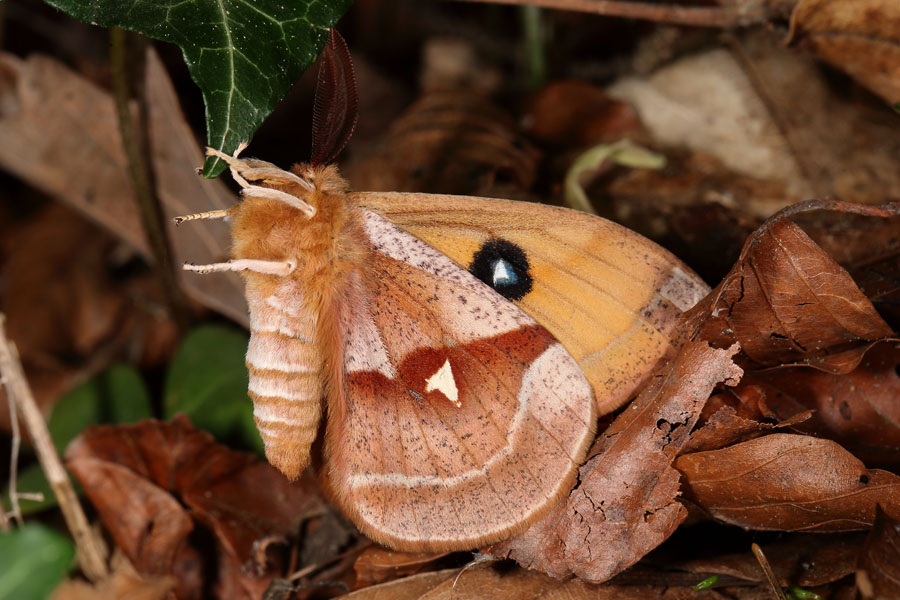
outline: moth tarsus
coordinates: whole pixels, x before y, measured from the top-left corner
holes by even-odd
[[[228,217],[228,211],[223,209],[224,210],[217,210],[191,214],[187,215],[177,216],[173,218],[174,225],[178,226],[187,221],[200,220],[205,220],[224,219]]]

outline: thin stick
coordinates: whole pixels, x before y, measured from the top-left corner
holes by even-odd
[[[20,497],[17,490],[17,471],[21,440],[16,403],[12,395],[11,386],[4,370],[0,368],[0,375],[7,392],[7,399],[10,415],[12,435],[11,447],[9,485],[9,494],[11,511],[9,517],[15,520],[20,527],[23,524],[19,502]],[[3,322],[3,318],[0,314],[0,328],[2,328]],[[8,525],[3,529],[8,530]]]
[[[141,136],[130,109],[129,69],[126,54],[127,31],[114,26],[110,31],[110,63],[112,88],[129,174],[142,222],[156,265],[155,271],[160,280],[165,297],[173,318],[180,329],[184,330],[188,322],[186,303],[182,296],[175,274],[175,266],[165,229],[163,217],[153,181],[153,177],[140,138],[146,139],[146,135]]]
[[[740,11],[730,7],[717,7],[689,6],[666,4],[652,4],[638,1],[620,0],[462,0],[472,2],[488,2],[492,4],[530,5],[553,9],[591,13],[606,16],[649,20],[679,25],[707,27],[737,27],[755,24],[763,21],[766,15],[762,9]]]
[[[759,563],[769,584],[778,600],[787,600],[776,575],[769,562],[765,556],[760,546],[752,542],[751,549],[755,557]]]
[[[80,564],[85,575],[92,581],[97,581],[107,576],[108,571],[104,556],[103,543],[91,528],[54,446],[45,422],[25,378],[14,344],[7,339],[4,326],[5,317],[0,313],[0,371],[4,378],[9,403],[16,403],[21,410],[22,418],[34,444],[40,464],[57,498],[67,524],[76,544]]]

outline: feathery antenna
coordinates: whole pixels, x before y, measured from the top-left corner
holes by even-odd
[[[321,57],[314,106],[312,132],[312,147],[311,164],[318,165],[333,162],[349,140],[356,126],[358,115],[358,99],[356,83],[351,57],[345,41],[336,29],[332,30]]]

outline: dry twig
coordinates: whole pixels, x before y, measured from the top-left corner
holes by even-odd
[[[14,344],[7,339],[4,326],[5,316],[0,313],[0,370],[6,387],[8,402],[21,410],[22,418],[34,444],[40,464],[57,498],[67,524],[75,540],[80,564],[85,575],[92,581],[97,581],[107,576],[108,571],[104,556],[103,543],[90,526],[51,439],[49,431],[25,378]]]
[[[669,23],[675,25],[682,25],[702,27],[736,27],[752,25],[764,21],[767,15],[760,9],[752,10],[729,6],[716,7],[704,6],[689,6],[674,4],[658,4],[629,0],[463,0],[471,2],[489,2],[495,4],[532,5],[550,9],[565,10],[589,13],[605,16],[640,19]]]

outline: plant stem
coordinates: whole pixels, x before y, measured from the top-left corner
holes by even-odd
[[[99,581],[108,575],[103,543],[91,528],[50,436],[49,431],[25,378],[14,344],[6,338],[4,324],[5,316],[0,313],[0,370],[5,384],[8,402],[15,403],[34,444],[38,459],[56,497],[68,527],[75,541],[82,570],[91,581]]]
[[[529,86],[533,89],[540,87],[547,79],[547,67],[544,43],[544,31],[541,8],[533,5],[519,6],[519,14],[522,25],[524,37]]]
[[[175,273],[175,268],[159,202],[155,192],[152,175],[141,140],[147,140],[146,135],[141,136],[130,109],[131,93],[127,65],[127,31],[114,26],[110,31],[110,54],[112,89],[130,178],[144,228],[169,309],[177,326],[183,330],[187,324],[186,306]]]

